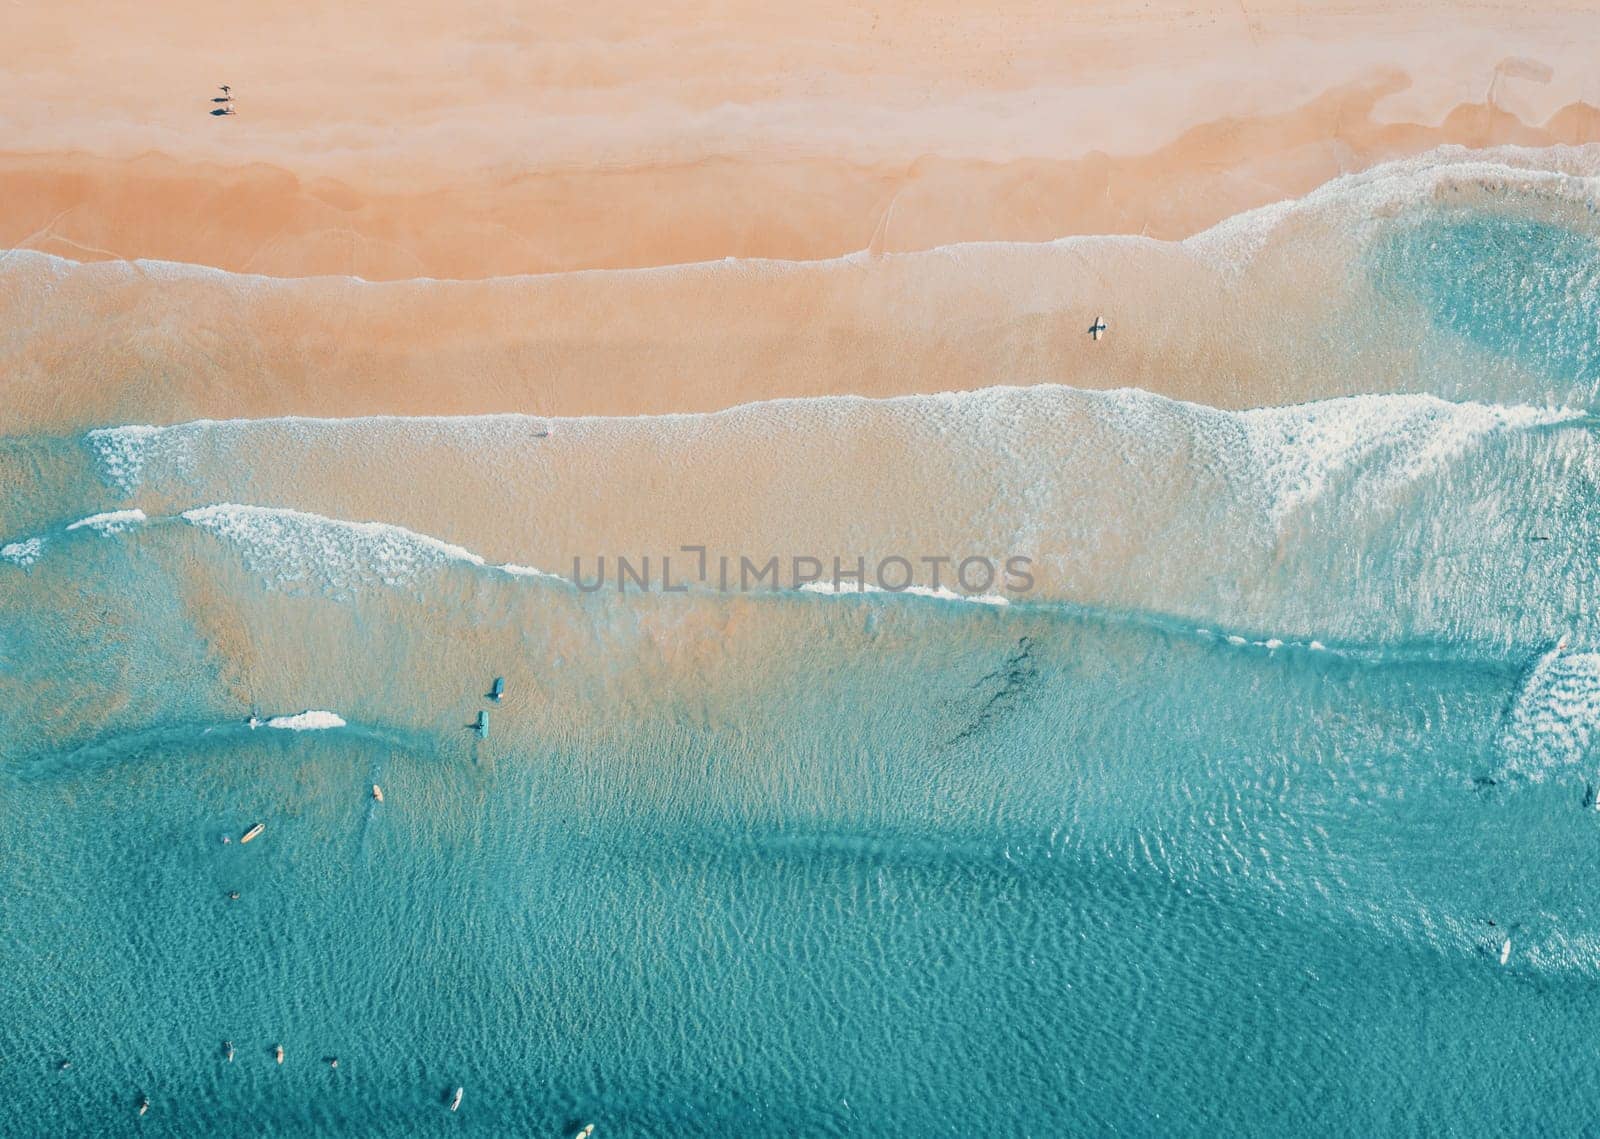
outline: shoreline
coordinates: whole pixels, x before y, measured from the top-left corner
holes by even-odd
[[[1041,241],[1076,235],[1138,234],[1177,240],[1268,202],[1300,196],[1334,177],[1450,144],[1543,146],[1600,141],[1600,96],[1585,46],[1600,37],[1600,11],[1548,11],[1516,3],[1356,2],[1321,11],[1287,0],[1156,0],[1140,5],[1092,0],[1063,11],[1022,0],[1001,0],[978,13],[951,0],[885,0],[869,8],[828,0],[799,13],[733,0],[711,15],[688,3],[513,15],[495,0],[413,4],[399,17],[313,0],[290,21],[270,10],[166,0],[137,14],[76,21],[46,10],[18,9],[0,82],[7,131],[0,155],[0,248],[32,248],[85,260],[159,259],[283,277],[347,274],[370,280],[458,279],[739,259],[822,260],[857,252],[912,252],[977,241]],[[232,83],[239,114],[212,119],[213,84]]]
[[[832,156],[711,156],[615,167],[543,169],[493,174],[410,192],[374,189],[332,176],[303,176],[263,161],[234,166],[149,153],[123,160],[82,152],[0,153],[0,247],[51,253],[78,261],[159,260],[275,277],[352,276],[370,281],[463,280],[739,260],[826,261],[858,252],[907,253],[985,241],[1038,243],[1066,237],[1135,235],[1179,241],[1260,206],[1300,197],[1333,179],[1454,144],[1480,150],[1506,145],[1542,147],[1600,141],[1600,109],[1582,101],[1567,104],[1538,126],[1490,104],[1458,104],[1438,126],[1379,122],[1373,109],[1406,82],[1393,76],[1350,85],[1283,113],[1213,121],[1191,128],[1158,149],[1142,154],[991,160],[926,156],[907,161],[860,163]]]
[[[1558,153],[1446,151],[1344,179],[1295,200],[1242,215],[1181,243],[1117,236],[1075,237],[1048,243],[974,243],[925,251],[813,261],[735,261],[461,281],[241,276],[210,267],[154,262],[75,262],[31,251],[0,258],[0,363],[15,395],[0,434],[63,433],[121,424],[299,416],[526,414],[611,417],[711,411],[772,399],[856,395],[870,398],[1049,383],[1089,390],[1136,387],[1190,402],[1234,409],[1357,394],[1382,378],[1383,390],[1494,400],[1505,390],[1541,391],[1542,383],[1510,358],[1486,358],[1467,343],[1434,344],[1423,307],[1383,325],[1365,319],[1375,305],[1395,307],[1369,273],[1359,289],[1347,277],[1408,202],[1494,203],[1509,193],[1520,208],[1576,219],[1586,186],[1571,175],[1600,168],[1600,146]],[[1417,351],[1454,353],[1444,376],[1416,372]],[[1110,335],[1091,344],[1084,332],[1100,313],[1113,323]],[[1328,353],[1335,344],[1343,366],[1330,370]],[[1254,315],[1270,309],[1281,316],[1263,325]]]
[[[0,87],[8,129],[0,169],[0,363],[13,395],[0,434],[212,418],[521,412],[560,416],[704,412],[767,399],[855,394],[873,397],[1051,382],[1089,389],[1133,387],[1235,409],[1357,392],[1370,376],[1396,391],[1415,384],[1405,351],[1366,328],[1359,310],[1323,311],[1356,247],[1320,219],[1259,244],[1259,226],[1225,224],[1276,203],[1303,201],[1334,179],[1449,147],[1548,147],[1600,139],[1600,90],[1586,79],[1600,13],[1359,1],[1328,13],[1285,1],[1088,3],[1065,13],[1007,0],[976,14],[950,0],[860,8],[830,0],[801,14],[736,0],[710,18],[689,5],[512,16],[492,0],[411,7],[394,19],[315,0],[292,25],[273,11],[168,0],[148,11],[86,22],[20,9]],[[1324,383],[1313,349],[1335,341],[1347,370]],[[219,82],[233,83],[238,116],[208,116]],[[1090,351],[1081,332],[1103,313],[1114,329]]]

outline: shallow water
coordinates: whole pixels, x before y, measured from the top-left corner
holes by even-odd
[[[598,1135],[1581,1133],[1598,1087],[1588,1012],[1600,974],[1595,737],[1600,718],[1591,343],[1597,248],[1579,222],[1553,229],[1548,203],[1496,200],[1371,215],[1346,288],[1426,314],[1410,377],[1314,376],[1331,397],[1295,407],[1226,411],[1137,392],[1038,387],[891,401],[809,400],[675,419],[265,420],[10,437],[0,449],[0,891],[0,1097],[4,1134],[569,1134],[594,1121]],[[969,548],[1031,554],[1040,586],[1001,605],[895,594],[582,592],[564,578],[572,554],[631,553],[708,539],[722,548],[872,555]],[[1471,359],[1486,369],[1419,396],[1413,381]],[[294,732],[270,721],[308,711],[338,713],[340,726]],[[636,476],[608,492],[605,469]]]

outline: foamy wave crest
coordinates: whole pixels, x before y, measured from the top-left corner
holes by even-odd
[[[38,536],[11,543],[0,548],[0,558],[24,568],[31,566],[42,555],[46,540]]]
[[[232,504],[220,504],[184,511],[183,520],[225,539],[240,551],[248,568],[275,586],[340,595],[362,588],[409,586],[426,574],[451,565],[476,566],[520,576],[558,577],[522,566],[511,567],[489,566],[485,559],[461,547],[390,524],[374,522],[352,522],[284,509]]]
[[[62,528],[62,532],[68,533],[87,529],[103,536],[113,536],[142,525],[149,520],[140,508],[104,512],[78,519]],[[43,554],[49,540],[43,536],[33,536],[0,547],[0,557],[25,568],[35,563]]]
[[[1496,431],[1579,422],[1589,417],[1587,411],[1451,402],[1427,395],[1383,396],[1362,395],[1298,406],[1250,410],[1237,415],[1247,454],[1267,499],[1266,511],[1276,525],[1311,504],[1343,480],[1348,501],[1371,505],[1391,492],[1441,470],[1466,453],[1477,442]]]
[[[1563,643],[1542,656],[1530,672],[1505,726],[1500,743],[1509,769],[1537,782],[1555,770],[1583,763],[1600,728],[1600,652],[1567,653]]]
[[[273,717],[265,721],[266,728],[295,731],[326,730],[345,727],[347,722],[336,713],[320,710],[310,710],[295,714]]]
[[[867,583],[847,585],[829,580],[803,583],[799,588],[803,592],[839,597],[845,596],[886,595],[906,595],[948,601],[955,601],[996,606],[1010,606],[1010,600],[1002,596],[990,594],[977,595],[961,594],[945,587],[933,588],[918,586],[910,586],[901,590],[890,590]]]
[[[172,438],[171,429],[145,425],[128,425],[91,431],[84,440],[96,458],[103,481],[125,494],[131,494],[138,488],[143,470],[151,449]]]
[[[607,554],[674,552],[692,535],[711,531],[726,555],[791,550],[913,560],[916,587],[962,589],[948,574],[936,584],[918,559],[943,552],[1028,556],[1035,581],[1027,599],[1177,615],[1188,623],[1350,644],[1401,638],[1483,639],[1534,647],[1593,622],[1562,599],[1587,593],[1596,570],[1584,551],[1596,533],[1588,480],[1561,479],[1594,452],[1591,413],[1560,407],[1458,403],[1423,395],[1361,395],[1280,408],[1230,411],[1135,390],[1093,391],[1040,384],[878,400],[849,396],[764,402],[706,415],[558,420],[490,418],[216,421],[133,431],[130,446],[146,448],[137,502],[155,518],[180,514],[241,545],[263,578],[289,587],[335,591],[408,584],[437,565],[462,563],[528,577]],[[596,510],[595,487],[620,470],[632,484]],[[1371,567],[1396,562],[1420,567],[1411,575],[1369,577]],[[1551,517],[1555,487],[1574,501],[1563,523]],[[771,480],[728,478],[758,462],[771,465]],[[1515,587],[1529,603],[1511,610],[1494,597]]]
[[[1279,637],[1273,637],[1254,639],[1235,633],[1220,632],[1209,628],[1195,628],[1195,634],[1205,639],[1219,641],[1235,648],[1263,649],[1273,653],[1286,646],[1314,651],[1326,651],[1326,646],[1317,640],[1301,641],[1286,641]]]
[[[995,456],[1026,458],[1037,477],[1009,479],[1012,497],[989,516],[1015,520],[1014,533],[1054,540],[1052,516],[1082,535],[1103,512],[1078,521],[1051,486],[1130,484],[1118,498],[1137,505],[1152,463],[1169,467],[1181,449],[1201,449],[1204,468],[1229,472],[1232,501],[1205,505],[1230,509],[1255,507],[1272,527],[1338,488],[1364,507],[1391,491],[1444,469],[1495,431],[1583,421],[1587,411],[1449,401],[1429,395],[1365,395],[1239,412],[1190,403],[1136,389],[1090,391],[1044,384],[883,399],[832,397],[754,402],[716,413],[562,420],[520,416],[199,421],[168,427],[109,428],[88,436],[109,481],[190,502],[268,494],[277,506],[348,518],[337,491],[434,468],[447,480],[483,462],[487,479],[531,505],[590,488],[569,475],[603,460],[634,463],[645,481],[658,464],[695,472],[694,453],[722,454],[700,444],[708,440],[734,449],[744,439],[784,435],[793,466],[849,469],[865,436],[895,435],[917,440],[918,477],[945,475],[980,486],[996,481]],[[562,462],[528,443],[550,434],[560,426]],[[396,518],[419,532],[436,531],[438,518]],[[893,502],[872,507],[898,530]],[[1126,463],[1108,469],[1106,458],[1115,451]]]
[[[104,535],[117,534],[144,523],[147,519],[143,510],[137,508],[100,513],[80,519],[68,525],[65,529],[71,531],[88,528]]]
[[[1402,209],[1459,192],[1482,190],[1500,195],[1582,202],[1596,193],[1600,172],[1592,148],[1505,146],[1482,150],[1448,144],[1424,153],[1380,164],[1330,180],[1300,198],[1276,202],[1232,216],[1182,241],[1183,246],[1230,277],[1242,272],[1281,227],[1319,215],[1335,218],[1356,235],[1382,223]]]

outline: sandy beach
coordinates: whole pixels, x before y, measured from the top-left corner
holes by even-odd
[[[1491,357],[1435,333],[1436,317],[1373,272],[1399,210],[1423,200],[1495,203],[1509,188],[1559,222],[1588,226],[1585,195],[1598,160],[1591,150],[1573,150],[1561,170],[1537,166],[1531,152],[1452,149],[1375,169],[1292,203],[1262,209],[1181,242],[1112,235],[1035,243],[972,243],[910,253],[859,253],[819,261],[723,260],[678,266],[449,281],[368,282],[352,277],[276,278],[163,262],[80,262],[22,249],[0,259],[0,363],[14,396],[6,412],[11,431],[74,432],[108,424],[292,416],[532,414],[557,417],[698,414],[774,399],[856,395],[876,398],[1046,383],[1101,390],[1130,387],[1225,409],[1288,405],[1371,390],[1444,393],[1462,399],[1566,400],[1514,357]],[[1099,316],[1110,320],[1111,332],[1097,341],[1085,334]]]
[[[759,4],[512,13],[496,3],[410,5],[402,15],[322,3],[290,17],[268,9],[171,1],[128,14],[104,5],[74,16],[28,7],[11,15],[0,76],[6,131],[0,167],[0,244],[81,259],[154,258],[278,276],[349,274],[372,280],[482,277],[749,258],[817,260],[864,249],[905,252],[979,240],[1036,241],[1089,232],[1181,238],[1243,210],[1306,192],[1336,175],[1444,144],[1575,143],[1600,137],[1583,27],[1600,31],[1600,15],[1518,5],[1358,4],[1318,13],[1296,4],[826,5],[799,13]],[[207,114],[218,83],[231,83],[240,113],[224,119]]]
[[[1291,4],[850,7],[836,4],[798,14],[759,6],[512,14],[493,4],[411,6],[400,16],[323,4],[302,16],[183,2],[78,20],[37,8],[16,12],[0,78],[7,130],[0,166],[0,354],[11,388],[0,431],[67,431],[108,423],[281,415],[458,414],[628,415],[712,410],[778,397],[907,394],[1053,381],[1091,388],[1131,386],[1232,408],[1341,394],[1306,378],[1306,344],[1328,339],[1344,313],[1224,335],[1276,298],[1326,285],[1305,271],[1316,250],[1254,259],[1246,275],[1176,242],[1247,210],[1303,195],[1337,177],[1445,147],[1542,146],[1600,138],[1600,88],[1587,75],[1581,31],[1600,16],[1511,6],[1357,5],[1319,14]],[[1405,351],[1354,320],[1339,335],[1359,365],[1404,390]],[[1087,354],[1082,329],[1105,312],[1117,331]],[[238,114],[211,116],[222,82],[230,83]],[[1085,245],[1045,243],[1073,235],[1100,235]]]
[[[50,1134],[658,1137],[1581,1134],[1595,1130],[1600,767],[1600,3],[1520,0],[917,0],[550,5],[504,0],[309,0],[296,4],[11,0],[0,23],[0,931],[0,1139]]]

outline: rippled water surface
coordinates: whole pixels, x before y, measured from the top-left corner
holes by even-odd
[[[0,443],[0,1103],[4,1134],[310,1134],[657,1135],[1480,1134],[1585,1132],[1599,1088],[1591,1011],[1600,975],[1600,811],[1594,323],[1600,257],[1580,192],[1553,213],[1548,195],[1351,213],[1359,245],[1327,306],[1382,301],[1417,343],[1403,387],[1329,350],[1324,400],[1226,411],[1142,393],[1039,386],[889,401],[808,400],[663,420],[277,420],[105,426],[82,436],[16,435]],[[584,593],[565,578],[573,554],[667,550],[694,541],[758,553],[1029,552],[1038,588],[999,599],[801,592]]]

